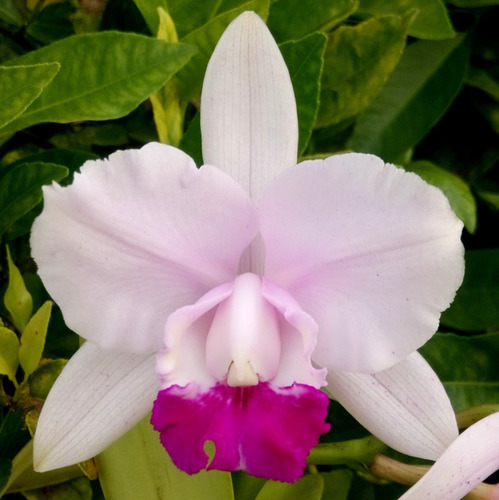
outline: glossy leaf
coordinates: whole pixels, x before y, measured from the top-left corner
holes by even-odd
[[[365,109],[380,91],[401,57],[405,41],[406,30],[410,19],[391,16],[387,16],[369,20],[354,27],[343,26],[330,35],[326,52],[321,94],[321,104],[316,126],[321,127],[337,124],[354,116]]]
[[[170,43],[131,33],[101,32],[70,37],[8,62],[8,64],[24,65],[56,61],[61,64],[61,69],[50,85],[22,116],[12,122],[5,128],[3,132],[13,132],[38,123],[49,122],[65,123],[86,120],[104,120],[122,117],[131,111],[158,89],[193,56],[195,49],[182,44]]]
[[[461,87],[467,67],[468,53],[468,45],[462,35],[454,39],[438,42],[422,40],[407,47],[400,62],[377,97],[366,110],[358,121],[353,134],[347,145],[352,151],[373,153],[390,162],[397,162],[406,151],[413,147],[425,136],[446,110],[454,99]]]
[[[281,45],[280,49],[289,71],[292,82],[296,100],[299,125],[299,136],[298,157],[302,154],[305,149],[310,138],[317,114],[319,105],[319,99],[320,83],[324,61],[323,56],[327,41],[327,37],[320,33],[314,33],[296,42],[288,42]]]
[[[375,16],[390,15],[395,15],[404,16],[414,12],[415,14],[414,19],[409,28],[408,33],[415,37],[426,39],[438,40],[442,39],[453,38],[456,34],[453,28],[445,5],[442,0],[385,0],[382,2],[375,0],[360,0],[359,13],[361,16],[366,14]]]
[[[149,422],[149,415],[145,419],[96,458],[99,471],[99,478],[106,500],[167,500],[172,498],[185,499],[217,498],[217,500],[234,500],[230,473],[220,471],[203,471],[191,476],[177,469],[160,443],[158,435],[153,429]]]
[[[15,332],[5,327],[0,327],[0,375],[6,375],[16,385],[16,372],[19,362],[19,358],[18,354],[19,348],[19,340]]]
[[[236,8],[220,14],[213,18],[206,24],[181,39],[181,42],[192,45],[198,48],[198,52],[186,66],[180,70],[176,76],[178,92],[180,96],[184,101],[188,101],[194,98],[198,98],[200,94],[204,75],[210,57],[218,41],[225,29],[233,19],[243,12],[249,10],[254,11],[264,19],[268,16],[269,0],[251,0]]]
[[[278,0],[272,3],[269,14],[268,27],[273,34],[277,41],[296,40],[300,39],[312,32],[321,31],[326,33],[339,24],[356,11],[358,4],[357,0],[336,0],[333,2],[329,0]]]
[[[0,67],[0,135],[3,135],[2,128],[22,114],[29,106],[42,92],[60,70],[60,65],[56,62],[47,63],[24,66]]]
[[[448,198],[452,208],[456,214],[463,222],[468,232],[474,233],[477,223],[476,202],[472,193],[467,183],[459,177],[450,172],[440,168],[436,165],[427,161],[416,161],[403,168],[408,171],[415,172],[427,182],[441,189]]]
[[[14,325],[20,332],[24,331],[32,312],[33,303],[31,295],[26,287],[22,276],[19,270],[11,258],[10,251],[7,246],[7,258],[9,278],[7,289],[4,296],[4,304],[6,308],[11,316]]]
[[[456,297],[450,308],[443,313],[441,320],[444,325],[460,330],[471,332],[493,331],[499,328],[499,249],[487,249],[485,250],[471,250],[466,252],[465,259],[466,264],[464,281],[457,293]]]
[[[499,355],[499,333],[466,337],[453,334],[442,334],[438,333],[420,350],[444,384],[456,411],[480,404],[499,400],[499,366],[497,362]]]
[[[323,478],[318,474],[304,475],[300,480],[292,484],[279,482],[270,480],[266,482],[254,500],[321,500],[324,487]]]
[[[60,165],[48,163],[35,162],[31,163],[22,163],[17,165],[11,169],[1,178],[0,187],[0,236],[18,219],[24,215],[37,205],[42,199],[42,192],[41,187],[54,181],[58,181],[64,178],[68,173],[68,169]]]
[[[41,359],[51,313],[52,305],[52,301],[46,301],[33,316],[28,323],[21,336],[19,354],[19,360],[24,372],[26,380],[29,375],[35,371]]]

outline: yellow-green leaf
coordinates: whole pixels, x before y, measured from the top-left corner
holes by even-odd
[[[442,0],[360,0],[359,15],[367,14],[376,16],[387,15],[395,15],[404,16],[412,12],[416,13],[413,20],[407,32],[414,37],[436,40],[452,38],[456,34],[453,28],[445,5]]]
[[[160,443],[159,436],[153,429],[147,416],[135,427],[96,458],[99,472],[99,478],[106,500],[159,500],[216,498],[218,500],[234,500],[231,478],[230,473],[219,471],[202,471],[194,475],[190,475],[177,469]]]
[[[0,374],[5,375],[16,385],[16,372],[19,362],[19,358],[18,354],[19,350],[19,340],[15,332],[5,327],[0,327]]]
[[[37,368],[42,355],[47,331],[51,313],[52,302],[47,300],[31,318],[22,334],[20,343],[19,356],[20,362],[25,374],[25,380]]]
[[[60,70],[60,65],[56,62],[37,64],[23,66],[5,67],[0,67],[0,129],[12,121],[23,113],[33,101],[35,101]]]
[[[7,257],[9,276],[8,286],[4,296],[4,304],[11,316],[14,326],[21,332],[23,332],[31,316],[32,310],[32,298],[24,283],[21,273],[12,260],[8,246],[7,249]]]
[[[323,478],[318,474],[311,475],[303,476],[300,480],[292,484],[275,481],[267,481],[257,496],[255,500],[321,500],[324,487]]]
[[[405,44],[406,32],[410,17],[385,16],[366,21],[354,27],[342,26],[330,35],[325,54],[325,62],[322,80],[321,101],[316,126],[323,127],[339,123],[353,117],[365,109],[380,91],[400,59]]]

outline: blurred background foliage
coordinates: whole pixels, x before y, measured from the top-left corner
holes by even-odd
[[[46,393],[69,357],[79,346],[79,338],[66,327],[56,304],[53,308],[30,257],[29,231],[42,205],[41,186],[55,181],[66,185],[85,160],[105,156],[117,149],[134,147],[157,140],[181,147],[202,164],[199,105],[203,74],[216,42],[230,21],[245,10],[254,10],[267,21],[288,65],[296,94],[300,130],[299,157],[318,158],[345,151],[373,153],[405,169],[413,171],[442,190],[465,225],[466,277],[453,305],[442,316],[440,332],[420,350],[442,379],[457,412],[474,410],[480,416],[499,409],[499,158],[499,0],[175,0],[0,0],[0,10],[0,318],[0,494],[9,499],[102,499],[93,463],[41,475],[31,472],[31,437]],[[255,479],[240,473],[232,474],[236,500],[278,498],[361,500],[397,498],[406,488],[369,475],[366,469],[370,454],[332,466],[311,468],[314,473],[292,486]],[[350,441],[370,437],[337,403],[331,402],[332,429],[323,442]]]

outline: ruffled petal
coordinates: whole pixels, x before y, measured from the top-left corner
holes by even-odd
[[[499,412],[487,417],[473,425],[460,435],[422,478],[399,499],[402,500],[418,500],[422,499],[433,500],[459,500],[490,475],[499,469],[499,454],[498,450],[499,430]],[[495,491],[493,498],[498,498]]]
[[[286,171],[264,192],[258,206],[261,230],[266,255],[265,276],[278,285],[288,290],[319,325],[319,337],[314,359],[319,365],[336,370],[362,371],[370,373],[384,369],[403,359],[429,339],[437,329],[440,313],[449,306],[463,277],[464,269],[463,249],[460,239],[462,224],[452,211],[447,200],[440,190],[424,182],[417,175],[405,172],[371,155],[348,154],[331,157],[323,161],[308,161]]]
[[[40,472],[58,468],[89,459],[98,454],[142,419],[151,409],[159,388],[154,370],[155,358],[150,355],[134,355],[126,353],[106,352],[90,342],[86,342],[71,359],[55,383],[44,405],[38,423],[34,440],[34,468]]]
[[[139,150],[120,151],[111,155],[108,160],[86,162],[70,187],[52,186],[44,189],[45,205],[42,215],[35,221],[31,241],[33,255],[39,267],[39,273],[48,291],[61,308],[66,322],[70,328],[104,348],[111,348],[123,351],[150,352],[160,347],[166,318],[177,308],[193,302],[209,289],[234,277],[242,253],[257,233],[254,209],[247,195],[229,176],[212,167],[197,168],[188,156],[173,147],[152,143]]]
[[[298,139],[298,126],[294,94],[289,73],[278,48],[264,22],[254,12],[245,12],[232,22],[222,36],[209,62],[204,81],[201,102],[201,125],[204,162],[221,168],[240,183],[252,198],[256,197],[267,183],[284,169],[296,163]]]
[[[386,370],[372,375],[360,373],[328,371],[328,391],[367,429],[391,447],[406,454],[432,460],[437,459],[458,435],[456,419],[449,399],[438,377],[420,354],[416,352],[403,361]]]
[[[329,401],[328,396],[319,390],[303,385],[296,384],[291,387],[274,390],[265,382],[255,386],[240,388],[218,384],[206,392],[199,393],[195,386],[190,385],[183,388],[176,386],[160,391],[154,405],[151,422],[160,433],[162,443],[177,466],[191,475],[204,468],[233,471],[242,469],[253,475],[275,480],[293,482],[303,474],[310,449],[317,444],[320,435],[329,429],[329,424],[324,423]],[[204,450],[205,441],[212,441],[216,447],[213,459],[208,464],[208,457]]]

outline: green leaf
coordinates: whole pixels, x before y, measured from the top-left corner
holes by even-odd
[[[36,398],[43,400],[46,399],[51,388],[67,363],[67,360],[63,359],[55,359],[41,365],[30,375],[28,382],[30,396]]]
[[[230,473],[219,471],[202,471],[195,475],[189,475],[177,469],[160,443],[158,436],[149,422],[148,416],[96,458],[99,472],[99,478],[106,500],[159,500],[215,498],[219,500],[234,500]]]
[[[336,470],[326,473],[320,473],[324,481],[324,489],[323,498],[329,500],[347,500],[354,474],[351,470],[342,469]]]
[[[4,296],[4,304],[12,319],[14,325],[20,332],[24,331],[32,312],[33,303],[31,295],[27,289],[20,271],[11,259],[10,250],[6,246],[9,277],[8,286]]]
[[[42,94],[22,115],[3,129],[3,133],[16,131],[38,123],[49,122],[69,123],[73,121],[114,119],[126,115],[167,82],[194,54],[195,48],[183,44],[171,43],[131,33],[109,32],[102,32],[72,36],[27,54],[6,64],[25,65],[58,61],[61,66],[61,70]]]
[[[254,500],[321,500],[324,486],[323,478],[318,474],[304,475],[300,480],[292,484],[279,482],[270,480],[266,482]]]
[[[176,79],[179,96],[186,102],[192,99],[199,97],[201,90],[202,84],[208,61],[219,39],[231,21],[244,11],[250,10],[254,11],[264,19],[268,16],[269,0],[252,0],[243,4],[236,8],[218,15],[200,28],[192,32],[185,37],[180,41],[198,48],[197,54],[192,58],[190,62],[177,73]]]
[[[355,0],[336,0],[333,2],[330,0],[278,0],[271,4],[268,21],[268,25],[270,30],[278,41],[295,40],[300,39],[315,31],[329,32],[332,28],[338,25],[357,10],[358,2]]]
[[[235,500],[254,500],[266,482],[264,478],[255,477],[243,471],[236,471],[231,474],[232,478]]]
[[[76,12],[76,7],[68,2],[61,2],[45,6],[29,23],[26,29],[28,35],[45,44],[51,43],[55,41],[75,34],[72,18]]]
[[[56,62],[49,63],[37,64],[26,66],[0,67],[0,129],[4,127],[23,113],[33,101],[37,99],[44,89],[53,79],[60,69],[60,65]]]
[[[489,71],[484,69],[471,67],[470,72],[467,79],[467,83],[472,86],[478,88],[491,95],[494,99],[499,100],[499,82],[497,78]]]
[[[63,179],[68,173],[68,169],[60,165],[38,162],[18,164],[10,170],[1,178],[0,187],[0,236],[18,219],[37,205],[42,199],[42,193],[41,186]]]
[[[0,374],[5,375],[17,386],[16,375],[16,371],[19,364],[19,340],[15,332],[5,327],[0,327]]]
[[[439,167],[428,161],[415,161],[404,167],[405,170],[414,172],[424,179],[428,183],[441,189],[448,199],[452,208],[456,214],[463,222],[468,232],[474,233],[477,221],[476,202],[474,197],[467,183],[456,175]]]
[[[39,488],[67,481],[82,476],[82,472],[77,465],[73,465],[50,471],[43,473],[38,473],[33,470],[33,441],[29,440],[25,446],[15,456],[12,462],[12,472],[6,488],[0,488],[0,496],[6,492],[10,493]],[[20,443],[16,443],[18,448]]]
[[[481,332],[499,329],[499,249],[487,249],[485,250],[470,250],[466,252],[465,257],[466,268],[464,280],[450,308],[443,312],[441,322],[445,325],[460,330],[471,332]]]
[[[152,34],[156,37],[159,27],[159,23],[158,8],[161,8],[166,11],[168,10],[168,4],[167,0],[133,0],[136,6],[140,12]]]
[[[412,12],[416,14],[408,30],[408,34],[420,38],[436,40],[452,38],[456,35],[449,17],[445,4],[440,0],[385,0],[381,2],[378,0],[360,0],[360,4],[358,14],[363,15],[367,14],[375,16],[392,15],[406,16]]]
[[[456,411],[483,403],[497,402],[499,398],[499,366],[497,362],[499,355],[499,333],[466,337],[453,334],[444,334],[440,333],[435,335],[419,350],[430,364],[444,384]]]
[[[195,30],[203,26],[216,15],[225,11],[219,10],[221,2],[220,0],[204,0],[201,2],[198,0],[168,0],[168,11],[174,20],[177,31],[180,38],[184,37]],[[243,0],[238,3],[244,3]]]
[[[296,42],[291,41],[281,45],[280,49],[289,71],[293,86],[296,100],[299,126],[299,138],[298,157],[302,154],[308,144],[317,115],[319,104],[320,83],[324,60],[323,55],[326,47],[327,37],[320,33],[314,33]]]
[[[488,6],[499,5],[499,0],[447,0],[451,4],[460,7],[467,7],[472,8],[483,7]]]
[[[443,384],[452,404],[454,411],[460,411],[475,406],[492,402],[497,402],[499,399],[499,382],[469,382],[465,381],[455,382],[445,382],[444,380]]]
[[[12,462],[11,460],[6,458],[0,457],[0,491],[4,488],[8,481],[11,474],[12,468]]]
[[[19,450],[29,441],[30,437],[29,433],[24,425],[23,412],[21,408],[12,411],[12,409],[5,411],[5,415],[0,420],[0,448],[2,456],[13,460]]]
[[[81,477],[70,481],[60,484],[50,486],[49,492],[42,490],[35,490],[23,491],[23,496],[28,500],[92,500],[92,487],[90,481],[85,477]]]
[[[316,126],[323,127],[339,123],[353,117],[366,108],[380,91],[401,57],[405,41],[406,29],[410,19],[391,16],[387,16],[366,21],[354,27],[343,26],[330,35],[326,52],[321,94],[321,104]]]
[[[397,162],[402,155],[419,142],[439,119],[454,99],[461,87],[467,67],[468,55],[468,45],[462,35],[454,39],[436,42],[422,40],[411,44],[406,50],[399,64],[392,74],[381,92],[361,116],[347,145],[352,151],[372,153],[378,155],[386,161]]]
[[[46,336],[51,314],[52,305],[52,301],[46,301],[40,308],[31,318],[21,336],[20,342],[19,355],[20,363],[24,371],[26,380],[29,375],[33,373],[38,366],[42,356]]]

